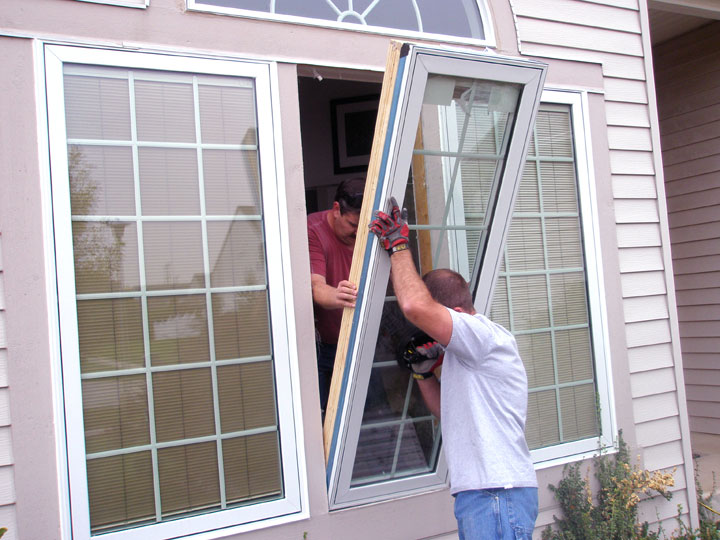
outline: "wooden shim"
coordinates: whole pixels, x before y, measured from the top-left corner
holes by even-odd
[[[412,170],[415,199],[416,224],[429,224],[429,214],[425,165],[425,157],[421,154],[414,154],[412,160]],[[420,274],[423,275],[432,269],[432,255],[430,231],[426,230],[418,230],[420,271]],[[424,147],[422,131],[422,121],[419,121],[414,149],[419,151]]]
[[[360,283],[364,258],[368,240],[368,229],[372,216],[373,208],[383,157],[383,153],[390,120],[393,97],[403,43],[391,40],[388,52],[374,135],[360,215],[349,280],[356,285]],[[346,363],[355,308],[344,308],[334,366],[323,429],[326,466],[329,460],[335,434],[339,404],[345,377]],[[358,301],[363,300],[358,296]]]

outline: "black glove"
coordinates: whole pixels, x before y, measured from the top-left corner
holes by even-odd
[[[442,364],[444,357],[444,347],[424,333],[418,333],[410,339],[403,352],[402,357],[402,365],[412,371],[414,379],[424,380],[434,375],[434,370]]]
[[[407,209],[400,210],[394,197],[391,197],[390,201],[391,205],[391,211],[390,215],[378,210],[374,212],[375,217],[368,228],[378,237],[382,246],[391,255],[396,252],[407,249],[409,242],[409,229],[407,223]]]

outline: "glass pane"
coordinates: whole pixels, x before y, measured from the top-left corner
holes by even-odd
[[[96,533],[154,522],[155,514],[152,460],[150,451],[140,452],[88,460],[87,467],[91,532]]]
[[[155,428],[158,442],[163,442],[200,437],[212,434],[215,430],[214,422],[213,395],[210,368],[204,368],[154,373],[152,378],[155,420]]]
[[[206,511],[220,508],[220,492],[216,442],[192,444],[184,446],[165,448],[158,450],[158,464],[160,488],[160,498],[162,502],[162,516],[167,519],[184,514],[191,511]]]
[[[581,328],[569,330],[559,331],[555,332],[555,341],[557,349],[557,364],[558,378],[560,383],[583,381],[588,381],[593,379],[593,371],[592,356],[588,354],[591,349],[591,344],[589,332],[588,328]]]
[[[207,150],[204,154],[204,174],[206,205],[207,213],[213,215],[257,215],[261,214],[260,203],[259,174],[256,151],[241,151]]]
[[[146,380],[144,375],[134,375],[85,380],[82,385],[86,451],[93,453],[132,447],[150,443]]]
[[[224,460],[225,480],[228,504],[235,504],[247,502],[262,498],[275,498],[283,495],[280,471],[280,452],[278,436],[278,432],[272,432],[237,438],[223,440],[222,445]]]
[[[429,76],[417,137],[411,177],[403,202],[407,207],[413,247],[421,273],[440,267],[455,269],[469,279],[479,250],[485,241],[491,212],[506,154],[513,115],[518,103],[519,87],[502,83],[448,77]],[[380,327],[352,477],[354,486],[433,471],[437,465],[440,432],[421,398],[416,384],[407,370],[398,366],[398,362],[409,340],[417,331],[404,317],[392,299],[393,292],[389,287]]]
[[[66,73],[64,78],[65,94],[66,127],[68,138],[79,139],[129,140],[131,124],[129,87],[126,74],[124,78],[111,78],[102,74],[84,75]],[[73,67],[67,67],[66,71],[73,71]]]
[[[271,361],[264,361],[245,364],[218,367],[218,388],[221,429],[223,433],[229,433],[272,426],[276,426],[276,412],[274,386],[273,367]]]
[[[199,215],[200,209],[197,157],[197,152],[193,149],[139,148],[138,153],[141,202],[143,215]]]
[[[266,292],[249,292],[247,293],[226,293],[213,295],[213,309],[215,353],[218,360],[233,359],[267,355],[271,354],[269,328],[269,317]]]
[[[528,386],[531,388],[543,387],[555,384],[555,378],[553,358],[552,335],[549,331],[544,333],[523,334],[517,335],[516,338],[520,355],[525,365],[528,381]]]
[[[85,300],[77,302],[78,325],[80,356],[80,366],[82,373],[87,373],[139,368],[145,365],[141,304],[139,299],[125,299]]]
[[[257,145],[257,128],[255,114],[254,90],[251,80],[239,79],[235,82],[239,86],[227,86],[225,78],[217,78],[203,77],[198,87],[200,107],[200,120],[202,139],[203,143],[215,143],[253,145]],[[211,84],[215,82],[220,84]]]
[[[212,287],[266,285],[265,258],[262,227],[262,222],[258,221],[242,221],[208,222],[207,229],[210,270],[210,282]]]
[[[70,182],[72,213],[77,216],[85,215],[135,215],[135,195],[134,191],[132,151],[127,147],[105,146],[71,145],[68,152],[68,162]]]
[[[596,395],[594,383],[560,389],[560,399],[562,415],[563,440],[569,441],[596,436],[598,431]]]
[[[189,77],[181,77],[188,81],[181,83],[159,80],[136,80],[134,84],[136,110],[137,134],[139,141],[168,142],[196,142],[196,135],[193,90]]]
[[[203,261],[203,247],[201,231],[201,226],[199,222],[150,222],[144,224],[143,236],[145,257],[145,271],[148,290],[180,289],[205,287],[205,277]]]
[[[530,449],[540,448],[561,442],[559,428],[557,400],[555,391],[531,392],[528,397],[528,407],[526,425],[526,439]]]
[[[75,263],[76,289],[78,294],[136,291],[140,288],[137,229],[134,223],[117,221],[105,222],[74,221],[72,225]]]
[[[181,295],[179,296],[153,297],[147,298],[147,307],[150,335],[150,347],[151,361],[154,366],[210,361],[208,335],[206,297],[199,295]]]

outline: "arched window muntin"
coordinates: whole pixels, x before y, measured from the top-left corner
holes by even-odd
[[[303,25],[315,26],[373,34],[380,34],[397,37],[492,47],[496,47],[496,41],[493,22],[486,0],[460,0],[457,5],[465,10],[476,7],[479,19],[470,25],[478,27],[483,35],[479,37],[458,36],[421,30],[417,31],[370,24],[349,22],[353,17],[367,20],[373,10],[384,0],[364,0],[365,9],[352,9],[357,0],[318,0],[328,4],[329,8],[337,15],[338,19],[334,21],[326,19],[303,15],[276,13],[276,0],[264,0],[268,7],[263,10],[232,7],[233,0],[187,0],[187,9],[191,11],[199,11],[248,18],[284,22]],[[413,15],[419,27],[424,28],[422,10],[419,5],[419,0],[408,0],[413,10]],[[350,9],[343,9],[346,5]]]

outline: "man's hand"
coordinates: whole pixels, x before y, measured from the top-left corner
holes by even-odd
[[[433,375],[434,370],[438,368],[442,363],[444,358],[444,348],[436,341],[432,341],[419,346],[415,349],[419,357],[426,358],[424,360],[411,364],[411,368],[414,373],[414,377],[418,379],[423,379],[428,378]]]
[[[405,346],[400,356],[399,361],[400,364],[413,372],[413,377],[417,379],[426,379],[432,376],[435,369],[441,365],[444,357],[444,347],[423,332],[417,332],[409,341]]]
[[[311,281],[313,301],[325,309],[354,308],[357,297],[357,287],[351,282],[346,280],[340,281],[336,288],[327,284],[324,276],[317,274],[311,274]]]
[[[391,210],[389,215],[379,210],[374,212],[374,218],[369,227],[372,232],[378,237],[382,246],[391,255],[396,252],[407,249],[409,241],[409,229],[407,223],[407,209],[400,210],[395,198],[391,196]]]
[[[355,285],[347,280],[339,281],[337,288],[335,289],[336,293],[335,297],[337,305],[340,307],[355,307],[355,303],[357,298],[357,289]]]

